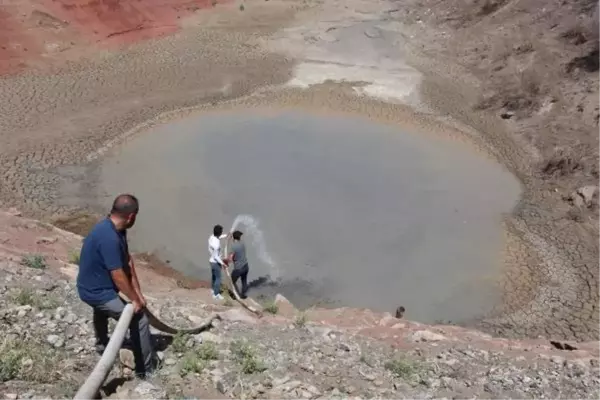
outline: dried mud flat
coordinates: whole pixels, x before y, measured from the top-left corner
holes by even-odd
[[[552,35],[537,31],[536,42],[501,50],[497,36],[487,35],[477,57],[457,45],[467,35],[516,20],[503,14],[520,7],[532,14],[529,2],[487,2],[494,6],[466,19],[463,2],[417,2],[399,6],[389,2],[345,1],[305,2],[273,1],[245,5],[234,4],[196,13],[181,20],[182,31],[123,49],[75,46],[62,53],[69,63],[51,63],[53,68],[29,69],[0,79],[0,145],[0,208],[17,207],[29,216],[50,219],[94,210],[97,200],[90,197],[95,160],[128,136],[169,118],[207,109],[258,106],[305,108],[321,112],[362,114],[378,120],[402,124],[420,132],[455,138],[491,154],[522,180],[526,195],[507,222],[506,298],[502,307],[483,321],[475,321],[483,329],[507,336],[530,337],[542,336],[580,340],[598,339],[598,268],[597,183],[597,75],[584,59],[594,41],[580,25],[578,29],[559,26]],[[546,84],[521,82],[512,87],[506,84],[511,69],[529,71],[520,78],[537,76],[529,67],[538,67],[551,56],[538,48],[564,36],[581,42],[566,63],[570,76],[561,77],[554,93],[546,90]],[[351,48],[357,36],[367,41],[368,49],[384,48],[373,53]],[[372,82],[359,82],[356,77],[367,76]],[[571,13],[592,14],[594,9]],[[522,23],[513,30],[523,34]],[[510,42],[511,37],[503,37],[501,43]],[[468,45],[479,49],[473,39]]]

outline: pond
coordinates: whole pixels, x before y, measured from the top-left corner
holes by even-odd
[[[222,224],[228,231],[238,215],[247,222],[238,227],[246,233],[252,279],[270,276],[269,283],[255,286],[250,295],[282,293],[301,308],[319,302],[393,312],[400,304],[407,309],[406,318],[424,322],[440,320],[459,321],[477,317],[498,303],[500,293],[494,282],[502,272],[503,233],[502,218],[518,201],[521,191],[519,182],[504,168],[460,142],[403,131],[396,126],[377,123],[361,117],[318,115],[297,111],[245,111],[205,113],[162,125],[131,139],[102,160],[97,189],[110,199],[122,191],[137,194],[142,205],[138,221],[131,233],[132,246],[137,250],[155,251],[164,259],[168,259],[173,267],[198,278],[210,279],[207,244],[213,225]]]

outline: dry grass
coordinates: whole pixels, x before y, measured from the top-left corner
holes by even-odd
[[[26,341],[12,338],[5,338],[0,344],[0,382],[3,382],[16,379],[41,383],[54,383],[59,377],[58,369],[61,363],[61,358],[59,353],[53,349],[38,343],[30,340]]]
[[[210,361],[219,359],[219,353],[214,343],[210,342],[202,344],[194,350],[186,353],[182,359],[180,367],[180,374],[184,376],[190,373],[201,373],[207,366]]]
[[[53,297],[39,293],[29,288],[21,288],[14,295],[12,299],[15,303],[22,306],[27,305],[41,310],[46,309],[52,309],[58,307],[59,303],[57,299]]]
[[[72,264],[79,265],[80,259],[80,252],[78,251],[70,251],[68,257],[70,263]]]
[[[42,255],[36,254],[31,254],[24,256],[21,261],[21,264],[34,269],[44,269],[47,267],[45,259]]]
[[[187,345],[186,345],[189,338],[189,336],[180,332],[179,332],[173,336],[173,340],[171,344],[171,346],[174,352],[179,353],[184,353],[187,349]]]
[[[277,314],[279,310],[278,307],[278,306],[275,302],[269,301],[271,302],[266,302],[263,306],[264,311],[269,313],[272,314]]]
[[[395,376],[406,380],[410,380],[414,376],[418,374],[422,369],[421,365],[411,360],[404,358],[394,358],[384,364],[385,369],[389,370]]]
[[[233,342],[230,347],[230,348],[235,359],[240,365],[242,373],[249,374],[259,373],[265,371],[267,368],[263,361],[259,358],[255,349],[248,343],[244,341],[239,340]]]
[[[303,328],[306,324],[308,320],[306,313],[302,312],[297,315],[294,321],[294,325],[298,328]]]

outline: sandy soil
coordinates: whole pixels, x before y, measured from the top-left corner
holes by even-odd
[[[65,195],[58,190],[61,182],[77,182],[80,187],[94,180],[88,173],[95,160],[128,135],[140,132],[149,121],[184,108],[210,107],[235,98],[237,103],[303,107],[322,111],[361,113],[378,119],[410,125],[422,131],[448,134],[467,140],[505,164],[521,179],[527,193],[507,223],[507,271],[505,307],[482,323],[485,328],[506,335],[598,339],[598,233],[595,197],[581,207],[565,202],[578,187],[597,184],[597,127],[598,93],[594,43],[582,21],[572,29],[557,21],[560,6],[553,3],[538,13],[534,12],[535,1],[493,1],[478,14],[468,14],[465,2],[420,1],[399,7],[385,1],[305,2],[274,0],[267,2],[222,6],[178,19],[181,31],[122,49],[106,45],[108,32],[100,39],[89,39],[72,25],[38,23],[37,37],[20,35],[19,13],[28,16],[52,15],[50,8],[34,7],[38,3],[10,2],[0,15],[4,27],[0,37],[11,43],[30,43],[38,56],[25,57],[24,45],[3,48],[6,72],[23,71],[0,79],[0,172],[0,207],[18,206],[30,216],[49,218],[85,211],[91,199],[73,196],[71,205],[64,206]],[[581,1],[568,9],[568,16],[592,15],[594,3]],[[55,43],[69,42],[69,48],[57,53],[38,39],[43,32]],[[516,38],[536,38],[529,44]],[[290,80],[287,89],[276,89]]]

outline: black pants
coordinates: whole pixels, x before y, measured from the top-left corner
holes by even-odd
[[[241,297],[245,297],[248,289],[247,280],[249,269],[248,263],[242,267],[238,269],[234,268],[231,274],[232,281],[237,290]],[[237,280],[241,277],[242,284],[242,288],[241,293],[237,288]]]

